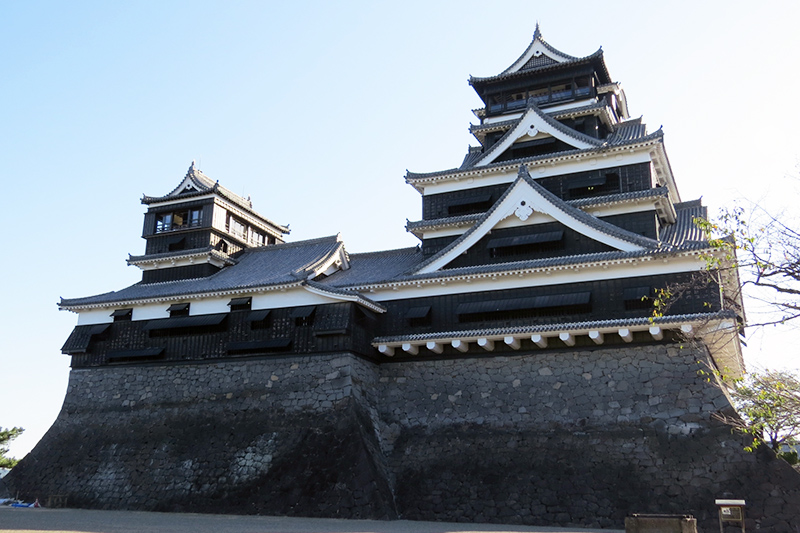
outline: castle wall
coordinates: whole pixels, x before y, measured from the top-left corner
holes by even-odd
[[[395,515],[383,463],[376,461],[377,437],[373,427],[376,369],[349,354],[204,364],[102,368],[87,370],[72,370],[66,398],[57,421],[37,446],[19,465],[10,481],[12,490],[45,500],[47,495],[67,495],[70,506],[113,509],[272,514],[278,515],[391,518]]]
[[[714,412],[731,410],[727,395],[697,372],[708,368],[704,349],[657,344],[608,349],[547,351],[512,356],[384,364],[381,368],[380,415],[385,424],[384,450],[395,479],[397,509],[406,519],[449,520],[620,527],[629,513],[692,513],[704,528],[718,527],[714,498],[733,497],[748,500],[748,516],[758,519],[758,528],[781,531],[800,526],[800,475],[764,448],[758,453],[744,453],[745,439],[711,417]]]
[[[347,354],[277,358],[216,363],[83,369],[72,371],[67,395],[60,417],[39,444],[7,478],[11,489],[31,498],[64,493],[72,506],[153,510],[412,519],[620,527],[628,513],[693,513],[703,528],[716,527],[715,497],[746,498],[750,530],[791,531],[800,524],[800,476],[768,450],[744,453],[745,440],[712,419],[712,413],[730,408],[726,395],[696,372],[704,367],[705,351],[676,345],[654,344],[607,348],[523,352],[502,356],[410,361],[377,365]]]

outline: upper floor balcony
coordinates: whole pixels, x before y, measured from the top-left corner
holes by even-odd
[[[546,86],[525,90],[506,91],[487,96],[488,103],[486,110],[488,116],[524,109],[531,98],[537,106],[542,107],[577,100],[593,98],[598,94],[590,78],[581,78],[566,82],[554,83]]]

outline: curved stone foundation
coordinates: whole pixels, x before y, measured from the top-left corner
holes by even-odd
[[[416,361],[376,365],[347,354],[166,366],[114,367],[72,371],[67,396],[60,417],[39,444],[6,478],[11,489],[28,498],[64,494],[73,506],[152,510],[519,523],[623,528],[624,517],[631,513],[693,513],[701,529],[718,527],[714,498],[727,497],[747,499],[748,529],[789,532],[800,526],[800,475],[766,449],[744,453],[745,440],[711,418],[714,412],[731,409],[726,395],[698,374],[706,358],[704,350],[682,349],[675,345],[641,345],[624,348],[522,353],[515,356]]]

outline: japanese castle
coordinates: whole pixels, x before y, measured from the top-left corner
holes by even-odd
[[[147,363],[254,356],[348,352],[376,363],[392,360],[506,354],[573,347],[669,341],[698,331],[726,331],[735,338],[738,317],[723,309],[719,287],[711,283],[680,298],[661,316],[654,318],[653,302],[660,289],[687,283],[704,268],[709,245],[692,220],[707,215],[699,200],[682,201],[665,151],[662,130],[649,132],[640,118],[630,118],[624,89],[611,79],[601,50],[584,58],[566,55],[544,42],[537,27],[532,43],[512,65],[498,75],[468,80],[486,106],[474,111],[479,122],[469,127],[477,142],[457,168],[424,173],[408,172],[404,179],[422,195],[422,220],[409,222],[406,229],[420,239],[419,247],[350,255],[338,236],[284,243],[288,228],[254,212],[252,204],[203,174],[194,163],[178,186],[166,195],[141,199],[148,207],[144,223],[145,255],[130,256],[128,263],[143,269],[142,282],[110,294],[62,300],[59,308],[79,313],[79,325],[62,349],[78,368],[112,364]],[[743,367],[738,342],[718,342],[717,363],[738,375]]]
[[[250,200],[233,193],[193,164],[174,189],[162,196],[143,196],[145,253],[127,259],[142,271],[142,281],[114,292],[61,300],[58,307],[78,314],[78,324],[61,349],[72,361],[68,391],[59,418],[38,445],[3,481],[11,492],[79,507],[357,518],[432,520],[620,528],[631,513],[693,515],[704,530],[718,527],[715,498],[746,499],[748,529],[789,532],[800,526],[800,476],[769,450],[743,451],[750,441],[719,420],[736,414],[713,369],[737,377],[744,372],[739,334],[744,321],[736,271],[708,271],[715,251],[694,221],[708,214],[698,199],[682,200],[664,146],[664,134],[631,117],[623,87],[610,76],[602,50],[583,57],[569,56],[546,43],[537,25],[532,42],[517,60],[497,75],[468,79],[483,102],[470,129],[477,142],[453,169],[406,173],[405,181],[421,195],[423,218],[406,223],[418,247],[350,254],[338,234],[302,241],[288,240],[289,227],[256,212]]]

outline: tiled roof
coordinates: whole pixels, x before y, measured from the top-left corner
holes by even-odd
[[[454,268],[450,268],[427,274],[417,274],[408,276],[406,280],[427,279],[437,278],[445,276],[452,277],[480,274],[487,274],[552,268],[610,262],[622,260],[631,260],[672,254],[679,252],[698,250],[707,248],[707,244],[701,243],[686,243],[679,248],[669,247],[639,251],[614,251],[531,260]]]
[[[470,85],[479,85],[508,79],[512,79],[525,76],[534,73],[538,74],[550,71],[582,64],[590,63],[595,60],[600,60],[600,69],[601,79],[607,82],[611,81],[610,75],[603,59],[603,50],[599,49],[594,53],[584,57],[561,63],[552,63],[510,73],[486,77],[476,77],[470,76],[469,81]]]
[[[237,256],[237,264],[204,278],[155,283],[137,283],[122,290],[84,298],[62,299],[60,304],[61,308],[77,307],[108,303],[175,297],[193,294],[202,294],[297,283],[303,281],[297,274],[305,272],[308,267],[326,259],[338,252],[343,245],[335,235],[311,240],[248,249]]]
[[[618,319],[566,323],[546,324],[475,329],[455,330],[440,332],[380,337],[373,339],[373,344],[383,344],[403,342],[415,342],[458,337],[462,338],[495,337],[510,335],[532,334],[571,330],[595,330],[599,329],[654,325],[662,326],[680,324],[691,322],[706,322],[715,320],[736,318],[736,314],[728,310],[712,313],[705,313],[687,314],[657,317],[622,318]]]
[[[551,46],[543,39],[538,23],[531,43],[520,56],[512,65],[496,76],[484,77],[470,77],[469,81],[472,85],[505,79],[527,74],[533,72],[540,72],[561,67],[577,64],[599,58],[602,59],[603,54],[602,49],[598,49],[595,53],[581,58],[565,54]],[[514,67],[527,56],[532,47],[533,48],[537,41],[546,49],[555,55],[564,59],[563,63],[549,58],[544,54],[538,57],[533,56],[523,65],[516,69]],[[610,80],[610,76],[604,63],[602,63],[602,71],[607,79]]]
[[[474,213],[476,214],[461,215],[457,216],[415,221],[407,221],[406,230],[411,231],[423,228],[432,228],[456,226],[474,222],[482,218],[483,214],[481,213]]]
[[[229,258],[227,254],[215,250],[213,246],[207,246],[202,248],[188,249],[152,254],[139,255],[135,256],[129,254],[128,263],[134,263],[142,261],[156,260],[189,256],[213,252],[221,258],[228,260]]]
[[[147,205],[160,202],[172,200],[177,198],[186,199],[211,193],[216,193],[261,219],[265,222],[272,226],[279,232],[285,234],[289,233],[288,227],[283,225],[278,224],[264,217],[253,210],[252,202],[240,196],[224,187],[204,174],[198,169],[193,161],[186,175],[176,188],[171,191],[166,195],[158,197],[143,195],[141,202]],[[177,194],[181,187],[188,180],[197,191]]]
[[[661,187],[657,187],[644,190],[571,200],[565,201],[569,205],[579,208],[596,207],[623,203],[652,198],[668,198],[668,189]],[[411,231],[423,229],[449,227],[463,225],[474,222],[483,217],[481,213],[434,219],[414,221],[408,221],[406,227],[407,231]]]
[[[556,119],[569,116],[577,116],[589,113],[596,110],[606,108],[608,105],[606,96],[596,102],[583,106],[553,111],[541,110],[546,114]],[[513,127],[522,119],[521,115],[519,118],[497,122],[487,123],[475,125],[470,124],[470,133],[474,134],[486,131],[493,131]]]
[[[459,168],[462,169],[469,168],[473,166],[475,162],[479,160],[483,156],[480,145],[479,147],[470,147],[461,164]]]
[[[354,254],[350,254],[350,268],[346,270],[340,270],[323,280],[323,284],[338,287],[359,286],[392,281],[406,278],[408,273],[421,262],[423,258],[421,250],[417,247],[392,250]]]
[[[618,144],[633,140],[641,139],[647,135],[646,126],[639,121],[629,121],[618,125],[608,139],[609,144]]]
[[[499,148],[508,138],[516,132],[516,126],[525,119],[526,115],[532,113],[538,116],[550,127],[566,136],[581,142],[598,147],[603,145],[604,141],[577,131],[564,125],[545,113],[535,104],[533,99],[529,99],[526,111],[513,127],[508,130],[493,146],[479,157],[472,161],[471,167],[474,167],[483,160],[495,153],[495,148]]]
[[[697,218],[708,218],[707,207],[700,205],[700,200],[691,201],[675,204],[676,216],[676,223],[666,227],[662,230],[660,237],[663,242],[676,246],[681,246],[688,242],[696,242],[707,243],[707,237],[694,221]]]
[[[547,190],[533,179],[528,172],[527,168],[524,164],[519,167],[517,182],[524,181],[538,194],[546,201],[572,218],[602,233],[628,242],[646,249],[654,249],[660,245],[657,241],[628,231],[607,222],[601,220],[575,207],[569,205],[563,200]],[[417,267],[416,272],[445,256],[467,239],[477,230],[482,222],[492,216],[495,210],[500,207],[513,188],[512,184],[487,212],[468,230],[436,254],[430,257]]]
[[[205,278],[145,284],[139,283],[118,291],[83,298],[63,299],[59,305],[63,308],[79,308],[97,305],[123,304],[153,299],[175,299],[191,295],[234,292],[273,286],[306,284],[310,286],[363,300],[375,306],[381,306],[354,291],[359,288],[388,283],[409,282],[457,277],[553,268],[574,265],[585,265],[663,256],[704,249],[708,247],[702,234],[691,221],[694,216],[705,216],[706,210],[697,201],[677,205],[678,222],[662,231],[663,245],[659,248],[652,247],[641,251],[616,251],[447,269],[427,274],[412,274],[423,265],[424,257],[418,247],[349,255],[349,267],[316,282],[309,282],[302,277],[312,265],[320,264],[341,251],[343,245],[336,236],[249,249],[237,254],[237,263]],[[640,193],[626,193],[618,197],[634,196]]]
[[[302,284],[321,293],[334,297],[341,297],[348,300],[355,301],[377,312],[386,312],[386,308],[382,305],[354,291],[349,291],[321,283],[309,280]]]
[[[465,169],[459,168],[455,168],[427,173],[418,173],[407,171],[405,178],[408,183],[413,183],[414,181],[439,177],[469,172],[477,170],[484,170],[506,166],[514,166],[523,163],[529,163],[583,154],[587,154],[601,150],[605,147],[618,147],[656,140],[663,138],[663,130],[659,129],[657,131],[639,138],[631,139],[609,138],[602,146],[583,149],[570,150],[522,158],[491,163],[481,167],[473,167]]]

